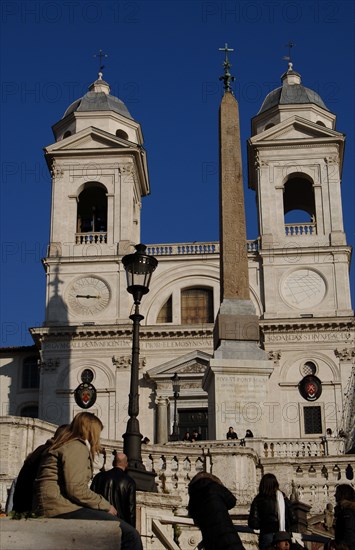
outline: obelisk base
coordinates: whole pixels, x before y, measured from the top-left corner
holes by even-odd
[[[225,439],[229,426],[233,426],[239,437],[243,438],[248,428],[256,435],[263,436],[267,433],[267,426],[265,420],[264,409],[267,402],[267,382],[273,370],[273,362],[269,360],[267,354],[260,346],[259,323],[252,300],[226,299],[225,297],[220,307],[215,324],[214,333],[214,356],[211,360],[204,378],[203,388],[209,394],[209,438]]]
[[[266,354],[259,347],[255,358],[251,358],[252,350],[256,343],[242,343],[240,353],[237,352],[236,342],[226,342],[229,353],[229,345],[233,344],[236,352],[234,356],[239,357],[243,354],[248,355],[250,359],[224,358],[218,356],[210,360],[210,364],[205,374],[203,382],[203,389],[208,392],[208,415],[209,423],[208,427],[210,439],[225,440],[229,426],[233,426],[239,438],[243,438],[247,429],[251,430],[256,438],[267,435],[268,431],[268,386],[267,382],[273,370],[273,363],[266,358]]]

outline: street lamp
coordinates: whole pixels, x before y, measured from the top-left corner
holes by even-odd
[[[133,322],[132,356],[129,400],[128,411],[129,417],[125,434],[123,434],[124,444],[124,452],[128,458],[128,467],[127,471],[136,482],[137,489],[144,491],[156,491],[155,476],[154,472],[147,472],[142,462],[141,447],[141,442],[142,436],[140,432],[138,417],[139,411],[139,396],[138,392],[139,378],[139,333],[140,321],[145,318],[139,313],[139,307],[142,297],[149,292],[149,285],[153,271],[157,268],[158,260],[152,256],[145,254],[146,246],[143,244],[137,244],[135,253],[124,256],[122,260],[126,272],[127,282],[127,291],[133,295],[135,307],[135,312],[129,317]]]
[[[173,391],[174,401],[174,413],[173,430],[171,435],[170,438],[171,441],[178,441],[179,439],[179,429],[177,419],[177,399],[179,398],[180,388],[180,381],[179,377],[177,373],[176,372],[172,378]]]

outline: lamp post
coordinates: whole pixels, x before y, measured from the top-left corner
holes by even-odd
[[[177,401],[179,397],[180,389],[180,381],[179,377],[177,373],[176,372],[172,378],[173,391],[174,401],[174,413],[173,430],[171,435],[170,438],[171,441],[178,441],[179,439],[179,431],[177,419]]]
[[[122,260],[126,272],[127,282],[127,291],[132,294],[135,306],[135,312],[129,317],[133,322],[132,354],[130,386],[128,413],[129,417],[125,434],[123,434],[124,444],[124,452],[128,458],[128,467],[127,471],[136,482],[137,489],[144,491],[156,491],[155,479],[155,473],[146,471],[142,461],[141,448],[141,436],[138,418],[139,410],[139,396],[138,392],[139,380],[139,331],[140,323],[144,318],[139,311],[139,307],[142,297],[149,292],[149,286],[152,274],[156,268],[158,263],[157,259],[144,253],[147,247],[143,244],[137,244],[135,253],[124,256]]]

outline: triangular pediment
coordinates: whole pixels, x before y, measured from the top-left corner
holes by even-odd
[[[277,140],[289,140],[310,139],[343,138],[342,134],[334,130],[325,127],[296,115],[254,136],[249,141],[254,144],[256,143],[260,144],[269,142],[273,142]]]
[[[86,150],[102,148],[103,149],[111,148],[121,149],[130,147],[130,145],[124,140],[95,127],[89,127],[69,137],[45,148],[47,153]]]
[[[147,377],[154,380],[160,379],[171,379],[175,373],[182,377],[200,377],[202,378],[209,364],[209,362],[212,356],[204,352],[198,350],[184,355],[162,364],[147,371]]]

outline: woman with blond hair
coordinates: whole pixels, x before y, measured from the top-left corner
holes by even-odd
[[[118,518],[116,509],[105,499],[100,495],[90,490],[88,484],[93,475],[93,465],[94,459],[100,448],[100,435],[103,428],[101,420],[93,414],[88,412],[81,412],[75,416],[68,429],[61,434],[44,453],[41,462],[35,484],[34,509],[37,514],[47,517],[65,519],[73,519],[119,521],[122,533],[122,550],[142,550],[142,545],[139,533],[131,526]]]

